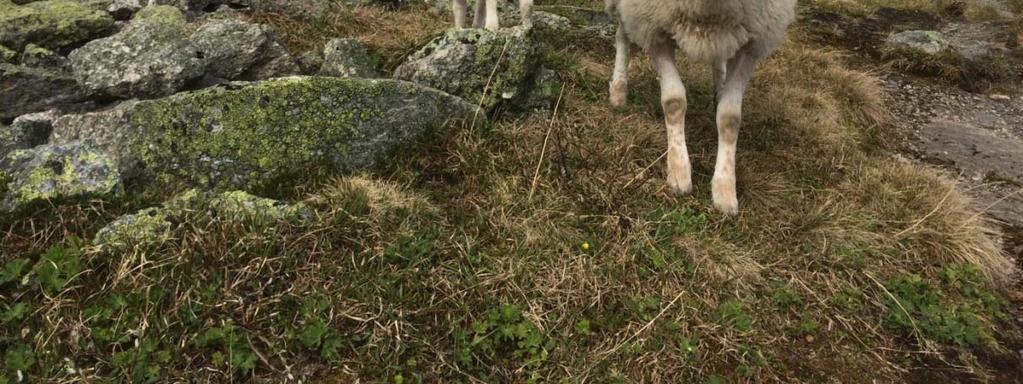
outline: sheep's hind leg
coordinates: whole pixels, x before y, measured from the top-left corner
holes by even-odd
[[[453,5],[452,7],[454,15],[455,25],[456,28],[466,28],[467,10],[466,0],[453,0]]]
[[[615,42],[616,50],[615,64],[610,85],[610,102],[613,106],[618,107],[624,106],[627,102],[628,86],[628,69],[630,58],[630,52],[631,44],[626,35],[623,26],[619,25]]]
[[[485,23],[486,15],[486,0],[478,0],[476,4],[475,12],[473,22],[473,28],[483,28]]]
[[[722,61],[720,62],[716,62],[711,65],[712,66],[714,86],[715,98],[716,101],[720,99],[721,94],[723,90],[727,72],[727,61]]]
[[[520,5],[521,23],[524,25],[532,25],[532,16],[533,0],[520,0]]]
[[[499,23],[498,5],[497,0],[486,0],[486,9],[485,26],[487,30],[493,31],[497,31],[499,28],[500,21]],[[478,0],[483,1],[485,0]]]
[[[651,61],[656,68],[660,78],[662,107],[663,107],[667,129],[668,148],[667,159],[667,179],[669,187],[677,194],[687,194],[692,191],[691,166],[685,138],[685,115],[687,107],[686,90],[676,67],[675,51],[676,47],[673,42],[662,42],[651,47],[650,52]]]
[[[740,52],[737,56],[728,62],[726,77],[722,88],[718,96],[717,117],[717,123],[719,136],[718,151],[714,175],[712,181],[712,194],[715,208],[724,213],[733,216],[738,213],[738,203],[736,191],[736,148],[742,117],[742,104],[745,91],[755,69],[756,59],[744,52]]]

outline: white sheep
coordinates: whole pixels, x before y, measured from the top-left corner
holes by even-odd
[[[489,30],[494,31],[499,29],[498,0],[477,0],[476,9],[473,27],[480,28],[484,27]],[[453,7],[456,28],[465,28],[467,17],[467,5],[466,0],[453,0]],[[520,0],[520,13],[523,24],[529,24],[532,11],[533,0]]]
[[[610,102],[618,107],[626,103],[630,41],[647,52],[660,77],[661,97],[668,134],[667,175],[669,187],[676,193],[687,194],[692,191],[691,166],[685,140],[686,90],[676,67],[676,48],[680,47],[689,59],[710,64],[713,69],[717,103],[717,124],[719,137],[717,161],[712,182],[712,195],[715,208],[728,215],[738,214],[738,203],[736,195],[735,156],[744,93],[758,61],[771,53],[783,41],[787,29],[795,17],[795,0],[606,0],[608,11],[619,18],[619,26],[616,41],[616,60],[610,87]]]

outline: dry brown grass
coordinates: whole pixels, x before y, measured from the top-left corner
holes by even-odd
[[[1011,270],[986,224],[951,183],[918,166],[900,163],[880,149],[891,134],[877,79],[844,66],[842,56],[795,39],[762,65],[749,91],[739,153],[740,217],[728,220],[712,210],[708,187],[717,143],[708,68],[680,61],[689,92],[688,134],[697,189],[692,197],[676,197],[665,189],[662,159],[666,144],[656,79],[645,59],[634,60],[630,106],[615,110],[605,102],[611,47],[573,35],[546,39],[548,62],[567,84],[557,113],[508,116],[490,123],[459,127],[420,148],[397,156],[393,165],[377,174],[314,180],[296,188],[294,199],[307,201],[320,215],[308,226],[280,223],[271,230],[193,212],[178,227],[171,243],[121,254],[89,253],[84,274],[57,297],[41,297],[31,289],[0,287],[0,296],[30,302],[36,311],[29,321],[43,331],[30,344],[96,367],[84,376],[127,378],[139,369],[110,363],[113,353],[132,349],[130,342],[98,347],[85,342],[109,325],[88,320],[83,310],[116,294],[164,292],[120,311],[117,332],[159,336],[160,347],[175,357],[161,364],[161,376],[217,381],[262,379],[281,382],[289,374],[326,382],[388,381],[461,382],[705,382],[716,376],[728,382],[817,382],[854,377],[858,381],[899,382],[914,378],[911,369],[924,357],[938,361],[933,369],[984,375],[990,367],[976,355],[1005,352],[1000,338],[1017,337],[995,310],[975,302],[963,287],[987,294],[1004,281]],[[35,221],[3,224],[3,250],[33,257],[70,235],[88,238],[116,213],[78,208],[40,212]],[[974,311],[978,341],[966,348],[928,327],[925,316],[913,311],[909,326],[893,326],[890,320],[916,301],[892,302],[914,275],[939,294],[946,321],[956,322],[959,309]],[[225,348],[195,346],[196,336],[228,323],[241,327],[241,352],[254,351],[255,370],[238,372],[216,361]],[[356,8],[367,20],[353,26],[329,23],[359,36],[376,36],[374,16],[423,20],[423,30],[440,30],[445,19]],[[319,321],[343,339],[337,356],[327,358],[297,337]],[[135,268],[115,287],[110,286],[108,264],[133,259]],[[948,280],[977,268],[980,277]],[[296,29],[294,39],[324,36]],[[83,342],[69,342],[77,331]]]
[[[416,50],[446,28],[448,16],[435,13],[427,4],[414,4],[407,11],[395,12],[379,7],[359,6],[353,7],[339,6],[328,14],[323,19],[312,22],[280,14],[260,12],[248,15],[249,20],[269,25],[273,28],[292,52],[300,54],[312,50],[322,50],[326,42],[333,38],[346,37],[355,37],[368,46],[371,52],[378,55],[383,59],[382,68],[389,72],[399,64],[399,60]]]

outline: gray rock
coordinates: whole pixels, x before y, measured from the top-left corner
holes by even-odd
[[[179,23],[180,11],[165,7],[148,7],[162,10],[144,18],[139,15],[121,32],[110,37],[93,41],[76,50],[69,56],[76,78],[90,93],[123,98],[141,97],[146,98],[168,95],[180,91],[188,82],[203,76],[206,63],[196,48],[186,38],[183,24]]]
[[[1016,184],[1023,184],[1023,141],[1010,137],[1001,137],[992,131],[970,125],[947,121],[936,121],[925,127],[919,133],[922,139],[925,153],[930,157],[945,163],[950,163],[970,176],[1008,180]]]
[[[46,48],[55,49],[82,43],[91,39],[107,34],[113,30],[113,19],[105,12],[93,10],[75,1],[63,0],[38,1],[22,5],[14,5],[4,0],[0,0],[0,43],[14,50],[19,51],[28,44],[32,43]]]
[[[21,115],[50,109],[63,107],[84,100],[84,94],[73,77],[68,73],[42,68],[34,68],[0,63],[0,97],[0,120],[11,119]]]
[[[44,201],[108,196],[118,193],[122,190],[121,178],[114,163],[103,154],[86,144],[78,142],[64,145],[45,145],[31,149],[14,151],[0,161],[0,173],[5,174],[9,182],[2,200],[0,200],[0,212],[15,212]]]
[[[116,150],[116,145],[128,139],[127,134],[131,133],[130,114],[137,102],[136,100],[127,100],[105,110],[79,114],[69,114],[60,116],[54,120],[50,140],[53,144],[64,144],[82,140],[88,140],[97,148],[109,154],[111,158],[118,162],[119,168],[130,169],[130,165],[121,163],[121,158]]]
[[[343,38],[339,39],[334,39],[328,42],[323,53],[323,62],[320,70],[320,74],[326,76],[372,78],[377,77],[377,73],[374,67],[373,60],[365,46],[356,39],[350,38]]]
[[[111,14],[116,20],[129,20],[134,14],[140,10],[147,4],[147,0],[113,0],[110,5],[106,8],[107,12]]]
[[[33,44],[29,44],[22,53],[20,61],[22,65],[31,67],[48,68],[64,71],[68,69],[69,65],[67,59],[50,50]]]
[[[47,142],[53,127],[53,121],[56,117],[55,111],[48,111],[37,113],[22,115],[15,119],[11,126],[7,127],[0,126],[0,158],[4,157],[15,150],[24,149],[29,149],[44,144]]]
[[[911,30],[897,33],[890,36],[885,43],[887,49],[907,49],[916,50],[929,55],[935,55],[952,48],[945,36],[936,31]]]
[[[542,68],[537,76],[529,94],[521,105],[521,108],[528,110],[553,110],[556,106],[563,89],[564,83],[558,74],[554,71],[547,68]]]
[[[253,24],[231,19],[222,19],[208,22],[198,29],[191,37],[192,42],[204,55],[209,64],[207,70],[211,75],[226,79],[255,80],[296,74],[299,70],[298,64],[278,42],[270,28],[259,24]]]
[[[513,103],[529,94],[540,69],[540,54],[532,27],[519,26],[495,32],[476,29],[452,30],[434,40],[412,55],[394,71],[394,77],[436,88],[461,97],[472,103],[481,105],[485,111],[492,112],[501,104],[508,102]]]
[[[397,148],[413,144],[429,131],[444,126],[447,121],[471,116],[473,106],[448,94],[406,82],[318,77],[292,77],[256,83],[236,89],[215,88],[179,94],[162,99],[142,101],[122,109],[79,117],[62,117],[55,123],[53,139],[55,143],[92,136],[132,175],[139,174],[159,184],[185,184],[256,191],[309,171],[310,167],[324,167],[346,171],[362,170],[376,166]]]

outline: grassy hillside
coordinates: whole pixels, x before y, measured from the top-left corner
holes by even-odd
[[[218,382],[302,378],[316,382],[697,382],[891,382],[942,379],[1009,380],[1003,362],[1012,360],[1021,339],[999,288],[1011,283],[1012,262],[1003,256],[993,229],[948,179],[892,156],[885,148],[894,136],[876,78],[847,66],[841,54],[814,44],[798,24],[785,45],[761,66],[748,93],[738,161],[740,216],[730,220],[713,211],[709,190],[716,144],[709,68],[679,61],[689,92],[688,133],[696,190],[691,197],[675,197],[664,186],[663,156],[666,142],[656,77],[645,58],[634,60],[629,106],[616,111],[606,101],[613,51],[608,42],[583,32],[545,36],[546,63],[566,81],[554,112],[457,125],[372,175],[315,174],[281,187],[280,199],[305,202],[318,213],[310,224],[228,220],[202,209],[183,214],[166,243],[115,250],[95,248],[87,240],[114,217],[165,201],[179,191],[135,191],[122,200],[44,207],[19,217],[0,219],[0,338],[6,349],[0,382],[16,382],[17,371],[52,382],[141,382],[177,379]],[[336,35],[358,35],[391,70],[406,55],[446,28],[450,18],[414,6],[398,11],[370,7],[340,10],[329,19],[311,25],[267,13],[249,17],[274,26],[296,52]],[[562,2],[600,9],[599,1]]]

